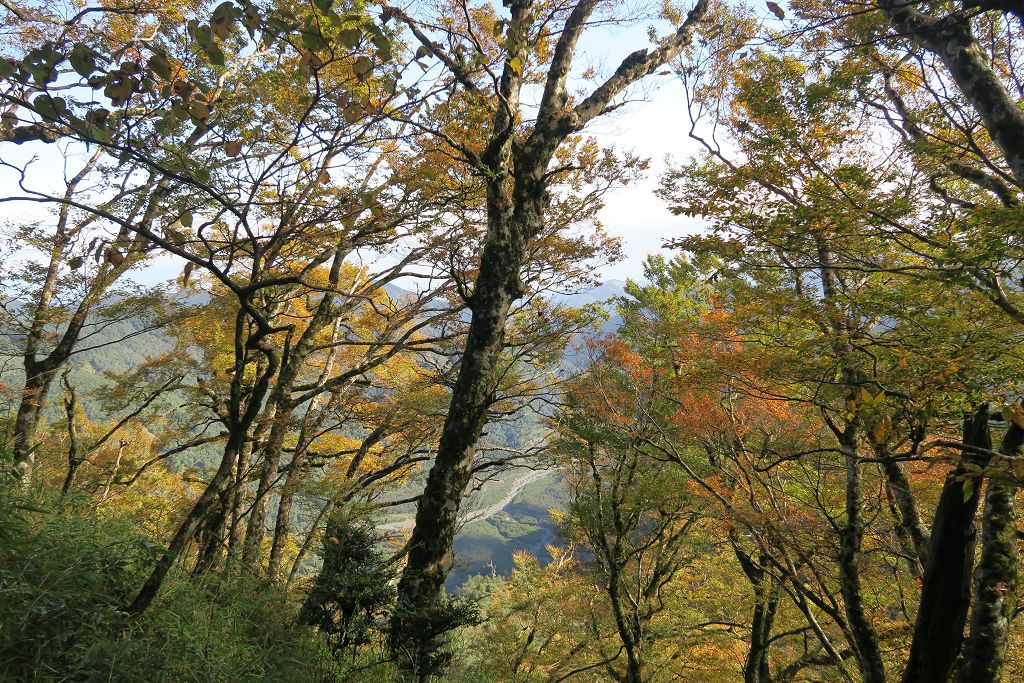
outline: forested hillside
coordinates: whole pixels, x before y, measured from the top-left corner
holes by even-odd
[[[1024,208],[1024,10],[1012,1],[837,2],[540,0],[406,2],[82,0],[0,0],[0,681],[504,681],[990,683],[1024,680],[1019,494],[1024,482]],[[648,159],[607,132],[668,94],[673,130],[642,131],[666,159]],[[658,201],[658,218],[630,222],[647,208],[605,213],[628,190]],[[656,253],[636,254],[637,226],[662,221],[669,236]]]

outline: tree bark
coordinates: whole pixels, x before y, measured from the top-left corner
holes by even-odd
[[[270,329],[258,331],[247,339],[244,334],[249,324],[244,310],[240,308],[235,323],[235,372],[232,379],[229,409],[228,437],[219,467],[210,481],[179,527],[164,553],[160,557],[138,593],[125,610],[135,619],[144,612],[156,597],[174,563],[194,536],[199,526],[206,519],[235,470],[237,459],[268,390],[271,379],[277,372],[279,359],[274,349],[267,344],[265,339]],[[243,401],[244,370],[248,352],[257,350],[262,353],[266,361],[263,374],[256,379],[247,400]]]
[[[248,476],[253,446],[256,439],[255,435],[252,439],[247,439],[240,452],[236,465],[234,480],[234,488],[231,499],[230,526],[228,533],[227,559],[229,564],[240,554],[244,540],[244,514],[243,509],[248,498]]]
[[[495,387],[495,368],[503,346],[506,320],[511,303],[521,294],[518,278],[524,255],[523,238],[515,234],[521,228],[492,206],[492,216],[481,260],[480,272],[470,305],[472,319],[436,458],[418,506],[406,567],[399,584],[399,593],[403,603],[392,625],[392,648],[399,651],[403,648],[409,626],[402,610],[424,611],[435,603],[453,562],[452,544],[462,497],[470,480],[476,445],[482,431]],[[491,197],[489,203],[497,203],[497,197]]]
[[[992,140],[1001,150],[1011,171],[1019,184],[1024,186],[1024,111],[1000,80],[990,63],[983,48],[974,37],[968,16],[955,13],[937,19],[917,9],[916,3],[909,3],[898,0],[880,0],[880,5],[898,32],[920,43],[942,60],[961,93],[981,117]]]
[[[862,679],[866,683],[885,683],[885,671],[876,631],[867,614],[863,601],[859,563],[864,527],[861,494],[861,477],[859,459],[857,455],[858,429],[856,422],[851,422],[841,436],[840,446],[846,461],[846,520],[841,533],[839,559],[840,589]]]
[[[966,446],[957,467],[947,475],[936,510],[929,546],[930,561],[925,571],[908,661],[902,679],[903,683],[946,683],[949,679],[962,646],[964,630],[971,598],[970,578],[974,560],[976,533],[975,517],[980,496],[981,482],[973,479],[970,492],[965,490],[967,470],[964,465],[969,461],[983,467],[988,457],[971,451],[969,447],[988,450],[992,447],[988,423],[989,405],[984,403],[964,419],[963,442]]]
[[[735,532],[730,537],[731,544],[745,574],[750,582],[754,592],[754,609],[751,621],[750,644],[743,668],[743,683],[772,683],[769,661],[771,634],[779,604],[779,587],[774,578],[767,570],[767,563],[763,555],[757,562],[740,547]]]
[[[32,322],[25,339],[22,356],[25,379],[12,432],[12,453],[23,482],[29,482],[34,464],[34,447],[41,414],[54,379],[71,357],[92,311],[115,281],[135,263],[134,259],[126,257],[116,264],[104,260],[69,318],[63,333],[59,334],[53,348],[44,355],[41,348],[47,327],[53,323],[52,307],[58,275],[66,256],[64,252],[73,238],[73,229],[69,226],[70,206],[64,203],[59,210],[53,245],[43,280],[32,311]],[[104,152],[99,149],[77,175],[68,182],[64,198],[68,201],[77,190],[79,185],[98,162]],[[152,223],[161,191],[160,186],[148,200],[142,218],[144,224]],[[114,243],[128,243],[129,231],[122,227]]]
[[[1015,507],[1016,485],[1003,473],[990,478],[986,492],[983,517],[982,548],[975,578],[975,598],[971,616],[970,634],[964,650],[964,661],[956,677],[960,683],[996,683],[1002,679],[1009,636],[1010,620],[1016,607],[1016,598],[1019,581],[1019,561]],[[1001,444],[1000,452],[1006,456],[1019,457],[1024,436],[1024,430],[1015,422],[1011,422]]]
[[[66,496],[72,489],[78,469],[83,460],[81,453],[80,441],[77,429],[76,415],[77,409],[77,397],[65,374],[64,378],[65,388],[65,397],[64,402],[69,442],[68,451],[68,467],[62,487],[62,496]]]
[[[929,563],[929,553],[930,531],[922,520],[908,480],[899,462],[893,460],[885,449],[876,449],[883,466],[892,500],[899,512],[899,522],[903,530],[910,539],[919,567],[919,571],[925,571]]]

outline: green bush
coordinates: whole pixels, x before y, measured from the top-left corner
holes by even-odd
[[[132,623],[121,610],[139,586],[157,548],[126,525],[97,522],[67,508],[31,519],[31,527],[0,549],[0,680],[35,681],[315,681],[329,678],[320,667],[328,655],[314,630],[295,624],[295,609],[281,592],[247,577],[217,575],[197,578],[180,573],[170,579],[160,599],[138,623]]]

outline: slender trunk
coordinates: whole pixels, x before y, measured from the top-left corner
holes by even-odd
[[[864,526],[862,509],[861,478],[859,459],[857,455],[858,429],[855,423],[850,423],[843,434],[840,445],[846,461],[846,520],[841,534],[839,555],[840,587],[850,631],[857,655],[857,660],[864,683],[885,683],[885,674],[877,634],[867,614],[863,601],[859,563]]]
[[[67,376],[65,375],[65,386],[66,390],[64,402],[69,441],[68,460],[68,467],[65,479],[62,486],[62,496],[66,496],[73,486],[77,471],[82,461],[80,453],[80,441],[77,429],[76,417],[77,405],[77,398],[73,388],[67,380]]]
[[[859,418],[852,417],[843,429],[833,426],[846,467],[845,521],[840,534],[839,565],[840,588],[849,630],[848,638],[853,649],[864,683],[885,683],[885,672],[876,632],[864,606],[860,572],[861,545],[865,527],[862,509],[861,476],[859,452],[861,433]],[[855,326],[839,292],[840,281],[835,274],[834,256],[824,235],[815,233],[823,297],[833,335],[832,345],[837,359],[848,362],[852,360],[852,349],[848,339]],[[858,374],[851,363],[843,372],[844,384],[850,395],[856,396],[860,386]]]
[[[104,490],[101,496],[100,503],[106,501],[114,481],[116,480],[116,476],[123,458],[123,453],[125,448],[128,444],[128,442],[122,439],[119,443],[119,445],[115,461],[105,483]]]
[[[895,496],[890,485],[887,480],[884,488],[890,514],[893,520],[893,530],[905,556],[905,562],[908,570],[914,579],[919,580],[923,577],[924,569],[920,560],[919,550],[915,546],[914,541],[904,523],[903,518],[895,501]]]
[[[735,553],[747,578],[751,583],[754,593],[754,610],[751,621],[750,644],[743,668],[744,683],[771,683],[771,674],[769,666],[769,655],[771,634],[779,603],[779,587],[772,575],[766,571],[767,563],[763,555],[757,562],[739,546],[737,535],[733,532],[729,535]]]
[[[280,374],[268,400],[267,411],[260,424],[270,424],[270,435],[262,451],[263,461],[244,542],[243,563],[248,566],[255,565],[267,528],[267,513],[272,489],[277,480],[287,431],[290,426],[291,414],[296,406],[291,394],[305,362],[317,347],[316,339],[320,332],[333,321],[332,342],[337,342],[343,314],[352,305],[351,301],[339,308],[335,305],[336,297],[326,292],[318,303],[315,313],[295,344],[291,345],[291,335],[286,339]],[[339,283],[347,250],[340,246],[335,250],[328,281],[335,287]],[[326,382],[334,366],[336,347],[332,344],[324,372],[319,376],[321,386]]]
[[[137,595],[127,608],[126,612],[135,617],[141,615],[156,597],[169,571],[217,500],[221,485],[229,478],[234,466],[241,440],[236,436],[229,438],[220,466],[209,484],[194,505],[178,529],[165,551],[158,560],[151,573]]]
[[[253,566],[257,561],[261,548],[266,529],[267,508],[269,504],[270,492],[276,478],[281,453],[287,429],[277,417],[281,401],[275,396],[271,397],[268,407],[261,419],[261,425],[269,424],[270,434],[262,449],[263,461],[260,467],[260,475],[257,485],[245,535],[242,558],[244,566]]]
[[[41,412],[54,377],[67,357],[64,353],[77,341],[77,330],[71,325],[64,336],[74,332],[75,338],[68,343],[61,340],[56,349],[43,359],[39,359],[40,347],[48,325],[52,323],[52,304],[59,272],[65,257],[64,251],[70,242],[69,228],[70,206],[64,203],[59,210],[54,238],[46,270],[32,312],[32,323],[26,335],[22,352],[25,379],[12,435],[12,451],[14,462],[19,464],[24,482],[29,480],[34,462],[33,450]],[[81,182],[95,166],[104,152],[98,149],[83,168],[68,183],[64,197],[69,200]]]
[[[235,323],[235,373],[232,381],[229,412],[228,437],[220,464],[213,477],[179,527],[166,550],[157,561],[150,575],[126,610],[133,617],[139,617],[154,600],[174,563],[194,536],[198,528],[213,508],[226,484],[233,474],[239,453],[244,446],[249,430],[256,418],[267,392],[271,378],[277,372],[279,359],[276,353],[265,341],[266,330],[245,339],[245,334],[248,324],[244,311],[239,310]],[[247,350],[260,350],[266,360],[264,373],[256,379],[247,401],[243,403],[242,392]]]
[[[314,413],[321,403],[321,396],[315,396],[310,400],[302,421],[302,426],[287,477],[281,491],[270,554],[268,561],[268,577],[275,582],[281,572],[284,548],[291,531],[291,512],[293,500],[301,477],[304,473],[305,457],[311,444],[309,434],[314,433],[321,427],[326,414],[322,411],[314,418]],[[337,353],[337,346],[332,345],[319,378],[319,384],[323,385],[333,375]],[[341,328],[341,318],[335,320],[332,335],[332,342],[336,342]],[[378,428],[383,431],[385,424]],[[360,453],[364,452],[364,448],[360,448]],[[353,458],[354,465],[357,458]]]
[[[622,607],[622,598],[619,592],[619,569],[613,569],[608,575],[608,592],[619,637],[626,655],[626,674],[619,679],[626,683],[642,683],[642,663],[638,639],[634,637],[634,632],[629,623]]]
[[[272,581],[277,580],[280,573],[283,559],[284,547],[291,530],[291,520],[292,506],[295,493],[304,470],[304,457],[306,450],[300,444],[295,453],[290,465],[288,473],[280,493],[274,532],[268,563],[268,576]]]
[[[779,605],[778,596],[778,589],[773,579],[768,579],[767,586],[759,585],[756,590],[754,614],[752,618],[750,648],[743,667],[744,683],[771,683],[772,679],[769,663],[770,639],[776,613]]]
[[[971,596],[970,578],[974,560],[976,537],[975,517],[980,496],[981,482],[970,478],[970,489],[965,491],[967,470],[964,464],[971,462],[983,467],[988,458],[972,451],[970,447],[988,450],[992,447],[988,424],[989,404],[983,404],[964,420],[963,443],[967,446],[957,467],[947,475],[936,510],[929,546],[930,561],[924,575],[918,610],[907,664],[902,679],[903,683],[947,683],[961,649]]]
[[[248,495],[248,472],[253,448],[256,436],[251,439],[247,439],[240,452],[236,467],[234,482],[234,488],[231,499],[230,526],[228,537],[227,556],[229,563],[237,556],[244,542],[243,525],[244,515],[243,511]]]
[[[962,683],[994,683],[1002,679],[1009,636],[1010,620],[1016,607],[1016,598],[1019,581],[1019,561],[1015,507],[1016,485],[1003,474],[998,474],[990,478],[986,493],[983,517],[982,548],[975,578],[975,598],[971,615],[970,634],[964,650],[964,662],[958,673],[958,681]],[[1024,430],[1015,422],[1011,422],[999,451],[1009,457],[1018,457],[1024,440]]]
[[[233,477],[228,477],[221,485],[217,492],[216,501],[207,515],[199,533],[199,549],[193,573],[198,576],[215,568],[219,563],[222,556],[227,551],[228,525],[231,501],[233,497],[234,488],[232,484]],[[238,454],[244,450],[244,443]]]
[[[899,522],[903,531],[909,538],[916,556],[920,572],[928,567],[928,559],[930,532],[921,517],[908,480],[900,463],[892,459],[885,448],[875,449],[882,462],[882,467],[887,481],[889,493],[899,513]]]

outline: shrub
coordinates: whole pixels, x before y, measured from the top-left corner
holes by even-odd
[[[136,624],[121,609],[131,600],[158,548],[126,524],[93,519],[69,506],[58,511],[33,516],[30,528],[0,550],[0,680],[39,681],[217,681],[260,680],[264,681],[323,680],[320,663],[326,654],[314,631],[296,624],[295,610],[283,593],[250,577],[221,575],[194,577],[178,572],[169,582],[161,598]]]

